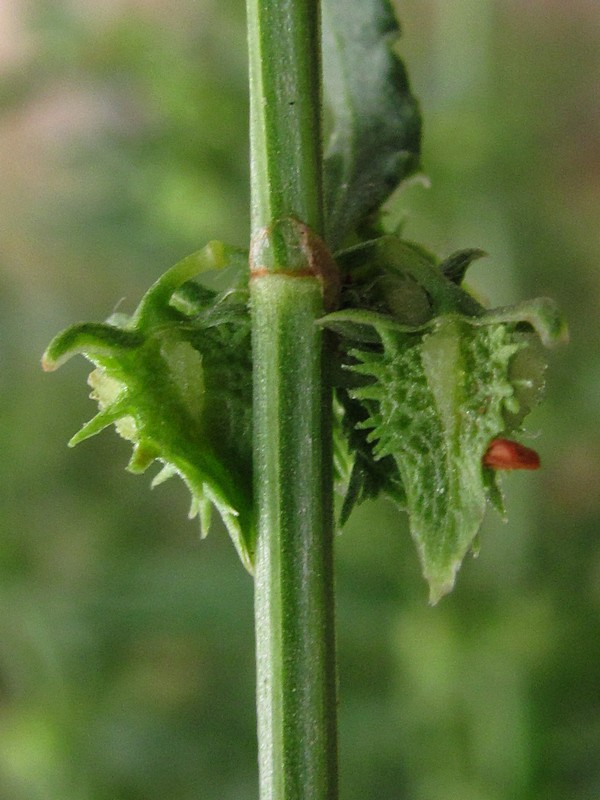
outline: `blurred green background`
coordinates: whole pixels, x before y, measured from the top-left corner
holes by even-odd
[[[95,410],[87,395],[85,361],[75,361],[55,376],[42,375],[38,358],[52,335],[76,319],[104,319],[118,305],[131,311],[149,284],[171,264],[213,237],[244,245],[248,236],[247,100],[243,0],[1,0],[0,22],[0,800],[256,800],[252,586],[222,529],[200,544],[197,523],[186,521],[187,492],[173,481],[149,493],[149,480],[124,473],[130,446],[108,432],[70,451],[64,443]],[[547,293],[559,301],[570,322],[572,344],[552,357],[546,403],[528,422],[544,465],[540,473],[507,475],[508,525],[490,515],[483,530],[481,556],[464,564],[455,592],[431,610],[403,517],[387,502],[363,506],[337,540],[342,800],[597,800],[600,796],[600,329],[600,269],[600,2],[590,0],[402,0],[403,52],[425,117],[424,164],[432,188],[410,185],[391,202],[391,219],[406,218],[405,233],[443,255],[473,245],[491,253],[471,270],[471,286],[496,305]]]

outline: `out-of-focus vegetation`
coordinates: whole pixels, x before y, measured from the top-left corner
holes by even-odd
[[[129,446],[108,432],[70,452],[64,444],[95,408],[86,398],[84,361],[44,377],[37,360],[53,333],[77,319],[103,319],[119,304],[131,311],[149,284],[171,264],[213,237],[243,245],[248,235],[247,105],[244,12],[242,0],[113,0],[101,4],[85,0],[6,0],[0,7],[0,498],[0,797],[15,800],[251,800],[256,796],[252,586],[223,530],[199,543],[197,525],[186,520],[187,492],[172,482],[149,493],[148,480],[123,473]],[[528,425],[544,464],[541,472],[507,477],[508,526],[490,515],[482,535],[481,557],[463,566],[455,593],[431,610],[404,519],[387,503],[361,507],[337,542],[342,800],[596,800],[600,795],[600,332],[600,121],[597,90],[600,73],[600,8],[594,0],[455,0],[402,0],[398,5],[405,31],[401,45],[425,118],[424,165],[433,187],[410,186],[390,206],[391,221],[405,217],[405,234],[444,254],[463,247],[482,247],[491,254],[471,270],[472,288],[498,305],[545,293],[557,298],[569,319],[573,343],[552,359],[547,400]]]

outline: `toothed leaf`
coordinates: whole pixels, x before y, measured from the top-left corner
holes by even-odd
[[[484,515],[487,494],[482,459],[490,440],[505,429],[503,408],[515,393],[507,377],[508,365],[519,346],[512,340],[511,332],[501,325],[476,329],[457,317],[448,316],[436,320],[435,328],[424,336],[395,333],[381,327],[383,352],[376,355],[363,350],[354,353],[359,362],[355,369],[362,376],[372,375],[376,382],[354,392],[356,399],[363,400],[371,414],[361,426],[370,430],[369,437],[377,460],[390,455],[395,461],[405,489],[411,529],[434,602],[453,587],[456,572],[476,535]]]
[[[380,492],[389,495],[408,511],[411,531],[430,590],[431,603],[452,589],[458,568],[475,541],[488,500],[503,514],[502,495],[495,470],[483,465],[483,458],[492,439],[515,430],[540,398],[545,364],[540,344],[550,345],[565,338],[565,325],[554,304],[544,298],[509,308],[486,311],[457,284],[458,274],[477,252],[472,250],[439,265],[419,248],[389,236],[343,253],[340,259],[351,279],[342,299],[348,306],[320,320],[338,334],[346,366],[346,379],[337,381],[337,393],[343,413],[339,428],[346,433],[348,448],[354,459],[346,474],[346,496],[342,512],[342,522],[357,503]],[[405,292],[408,279],[427,295],[428,315],[417,290]],[[355,297],[367,298],[372,308],[350,306]],[[421,311],[415,315],[410,304],[416,300]]]
[[[89,323],[73,326],[55,338],[42,359],[46,369],[53,369],[75,354],[81,353],[97,367],[89,377],[93,397],[98,403],[100,412],[71,439],[73,445],[113,424],[120,435],[133,443],[133,452],[127,469],[135,473],[144,472],[155,459],[164,465],[151,484],[157,485],[176,473],[183,479],[191,492],[191,516],[199,515],[203,536],[209,529],[211,504],[217,508],[247,569],[252,567],[254,543],[251,478],[251,373],[249,316],[242,278],[221,294],[189,281],[199,272],[223,268],[233,261],[240,265],[240,254],[214,241],[203,250],[188,257],[167,272],[151,287],[132,316],[118,315],[105,324]]]

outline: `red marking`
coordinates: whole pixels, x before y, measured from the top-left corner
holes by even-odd
[[[521,444],[504,438],[499,438],[491,441],[485,454],[482,461],[484,466],[496,469],[512,470],[517,469],[523,469],[534,470],[540,468],[540,458],[538,454],[535,450],[528,448]]]

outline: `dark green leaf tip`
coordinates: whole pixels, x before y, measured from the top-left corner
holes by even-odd
[[[486,256],[486,252],[480,249],[465,249],[457,252],[451,255],[442,262],[440,268],[445,277],[457,285],[461,285],[468,269],[474,261]]]
[[[325,157],[326,240],[334,251],[375,212],[403,180],[419,170],[421,121],[418,105],[411,92],[406,72],[394,49],[400,30],[391,2],[387,0],[374,0],[368,3],[343,0],[327,0],[323,4],[323,55],[325,104],[330,124]]]

